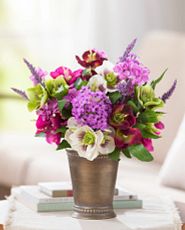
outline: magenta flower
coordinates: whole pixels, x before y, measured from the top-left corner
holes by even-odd
[[[129,146],[130,146],[134,144],[140,144],[141,142],[142,136],[140,130],[136,128],[131,128],[126,130],[120,129],[119,128],[116,130],[115,137],[115,143],[117,147],[117,148],[121,149],[126,148]]]
[[[95,68],[101,65],[102,65],[104,60],[107,60],[107,58],[106,54],[102,51],[98,51],[94,49],[90,50],[89,50],[83,53],[82,58],[82,59],[78,56],[76,56],[76,58],[79,64],[84,67],[86,68],[90,68],[89,67],[94,69]]]
[[[154,151],[154,146],[153,148],[152,140],[147,138],[142,138],[142,143],[146,149],[150,152]]]
[[[114,68],[114,70],[117,74],[118,73],[120,80],[131,80],[133,85],[142,85],[148,81],[149,77],[149,73],[150,73],[147,67],[143,66],[138,60],[136,55],[132,54],[130,54],[123,62],[119,62]]]
[[[71,85],[81,76],[82,72],[82,70],[81,69],[75,70],[77,71],[72,72],[69,68],[61,66],[62,67],[58,67],[54,72],[53,70],[50,74],[51,77],[55,79],[56,78],[60,76],[64,77],[64,78],[69,85]]]
[[[35,68],[35,71],[37,75],[37,77],[34,76],[36,75],[32,75],[31,74],[30,79],[33,83],[35,85],[39,84],[40,82],[40,80],[44,80],[44,79],[47,74],[47,72],[38,67],[39,68]]]
[[[80,125],[87,125],[94,129],[98,129],[103,130],[107,128],[108,126],[108,118],[111,112],[111,103],[109,99],[104,92],[100,91],[94,92],[90,90],[87,86],[80,88],[82,89],[78,91],[78,95],[72,100],[72,106],[73,106],[72,110],[72,114]]]
[[[109,119],[109,124],[115,128],[120,128],[124,130],[130,129],[129,128],[134,126],[136,122],[136,118],[134,117],[133,112],[130,106],[125,104],[117,104],[119,105],[114,105],[113,108],[112,112]]]
[[[160,122],[156,122],[158,123],[155,123],[155,127],[158,129],[163,130],[165,128],[164,123]]]
[[[59,142],[60,144],[61,134],[56,132],[57,130],[58,129],[63,126],[66,126],[67,122],[61,115],[59,111],[57,101],[55,100],[51,100],[39,110],[37,111],[38,117],[36,123],[37,130],[36,134],[42,133],[42,132],[46,134],[46,139],[48,143],[56,143],[58,146]]]

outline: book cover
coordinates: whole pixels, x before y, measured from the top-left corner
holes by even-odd
[[[14,193],[18,201],[22,202],[23,204],[36,211],[41,212],[63,211],[71,211],[74,203],[73,200],[73,197],[60,197],[53,198],[49,197],[41,192],[39,190],[38,186],[21,186],[21,187],[18,192]],[[142,206],[142,201],[137,199],[128,199],[127,195],[125,200],[125,196],[117,195],[119,196],[114,196],[114,198],[113,205],[115,209],[121,209],[125,208],[126,209],[137,208],[141,208]]]

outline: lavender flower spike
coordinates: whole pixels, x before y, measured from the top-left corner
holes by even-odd
[[[25,63],[34,77],[36,82],[39,83],[44,87],[45,87],[42,81],[42,78],[41,77],[33,66],[33,65],[29,63],[26,59],[23,59]]]
[[[136,37],[127,47],[122,57],[119,58],[119,62],[123,62],[128,56],[134,47],[136,43],[137,39]]]
[[[172,85],[170,89],[165,93],[164,93],[161,98],[166,104],[166,100],[168,100],[171,96],[173,93],[175,89],[177,84],[177,80],[175,80]]]
[[[23,97],[24,99],[29,100],[25,92],[21,90],[15,88],[11,88],[14,92]]]

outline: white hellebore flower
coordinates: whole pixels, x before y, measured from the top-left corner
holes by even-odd
[[[102,75],[103,75],[103,76],[109,72],[115,72],[113,71],[114,65],[114,64],[108,61],[104,61],[102,65],[96,68],[96,70],[97,74]]]
[[[65,138],[69,144],[70,144],[72,149],[78,152],[79,156],[83,157],[91,161],[95,159],[98,155],[103,154],[108,154],[112,152],[115,148],[114,138],[109,134],[111,134],[111,130],[109,130],[103,133],[103,132],[99,130],[95,132],[95,131],[88,126],[84,126],[74,129],[74,125],[73,128],[70,128],[66,131]],[[68,122],[72,124],[72,120]]]
[[[102,142],[104,137],[102,132],[95,132],[88,126],[83,126],[73,131],[75,132],[69,133],[70,129],[66,131],[65,139],[66,139],[71,146],[73,150],[77,151],[79,155],[80,156],[85,158],[91,161],[95,159],[99,154],[97,147]]]
[[[93,75],[95,76],[91,77],[87,85],[88,86],[89,86],[92,91],[97,91],[101,90],[99,91],[105,91],[106,93],[107,89],[107,83],[103,76],[99,75]]]

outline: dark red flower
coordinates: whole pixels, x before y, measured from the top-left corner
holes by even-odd
[[[76,56],[76,58],[79,64],[84,67],[87,68],[89,68],[90,67],[94,69],[95,68],[101,65],[102,65],[104,60],[107,60],[107,58],[104,52],[102,52],[92,49],[94,50],[89,50],[83,53],[82,58],[82,59],[78,56]]]
[[[140,144],[142,139],[142,135],[139,129],[135,128],[131,128],[126,130],[123,130],[118,128],[116,131],[115,136],[115,143],[117,147],[117,148],[121,149],[126,148],[129,146],[133,145],[134,144]]]
[[[134,117],[133,112],[130,106],[125,104],[117,104],[119,105],[114,105],[113,108],[111,115],[110,114],[109,124],[115,128],[119,128],[125,130],[129,129],[129,128],[134,126],[136,122],[136,118]]]

